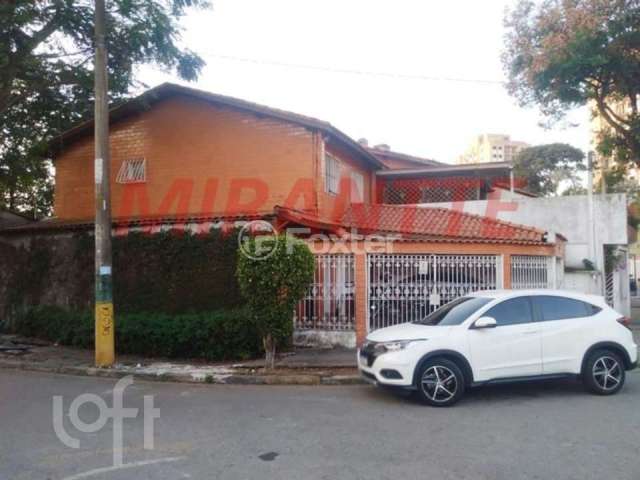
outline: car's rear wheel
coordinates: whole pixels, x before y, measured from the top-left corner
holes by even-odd
[[[601,395],[611,395],[616,393],[623,387],[625,380],[625,369],[623,361],[617,353],[604,349],[593,352],[586,361],[584,370],[582,374],[584,383],[587,389],[592,392]]]
[[[456,363],[445,358],[436,358],[428,360],[422,364],[417,376],[417,389],[418,395],[422,402],[429,405],[441,407],[450,406],[456,403],[463,396],[465,387],[464,377],[460,369]]]

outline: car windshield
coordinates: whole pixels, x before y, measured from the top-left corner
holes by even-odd
[[[452,301],[420,320],[413,323],[425,325],[437,325],[444,326],[459,325],[480,308],[490,302],[491,298],[477,297],[463,297]]]

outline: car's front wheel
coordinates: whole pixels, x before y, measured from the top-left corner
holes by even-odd
[[[445,358],[430,359],[423,363],[418,372],[417,379],[417,389],[418,395],[422,402],[429,405],[442,407],[454,405],[463,396],[465,387],[464,378],[462,372],[456,363]]]
[[[625,380],[625,369],[623,361],[618,354],[608,350],[597,350],[588,357],[583,373],[583,380],[587,389],[592,392],[601,395],[609,395],[617,393],[623,387]]]

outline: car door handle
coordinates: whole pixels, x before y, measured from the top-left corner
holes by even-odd
[[[528,335],[540,333],[539,331],[527,331],[523,332],[524,335]]]

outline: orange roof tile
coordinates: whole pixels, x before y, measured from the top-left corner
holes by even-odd
[[[458,241],[471,241],[495,243],[506,243],[537,244],[546,243],[544,231],[531,227],[511,223],[477,215],[441,208],[387,205],[381,204],[376,205],[354,204],[349,207],[343,217],[341,223],[347,228],[355,228],[361,233],[396,233],[411,237],[424,237],[424,239],[434,239]]]

